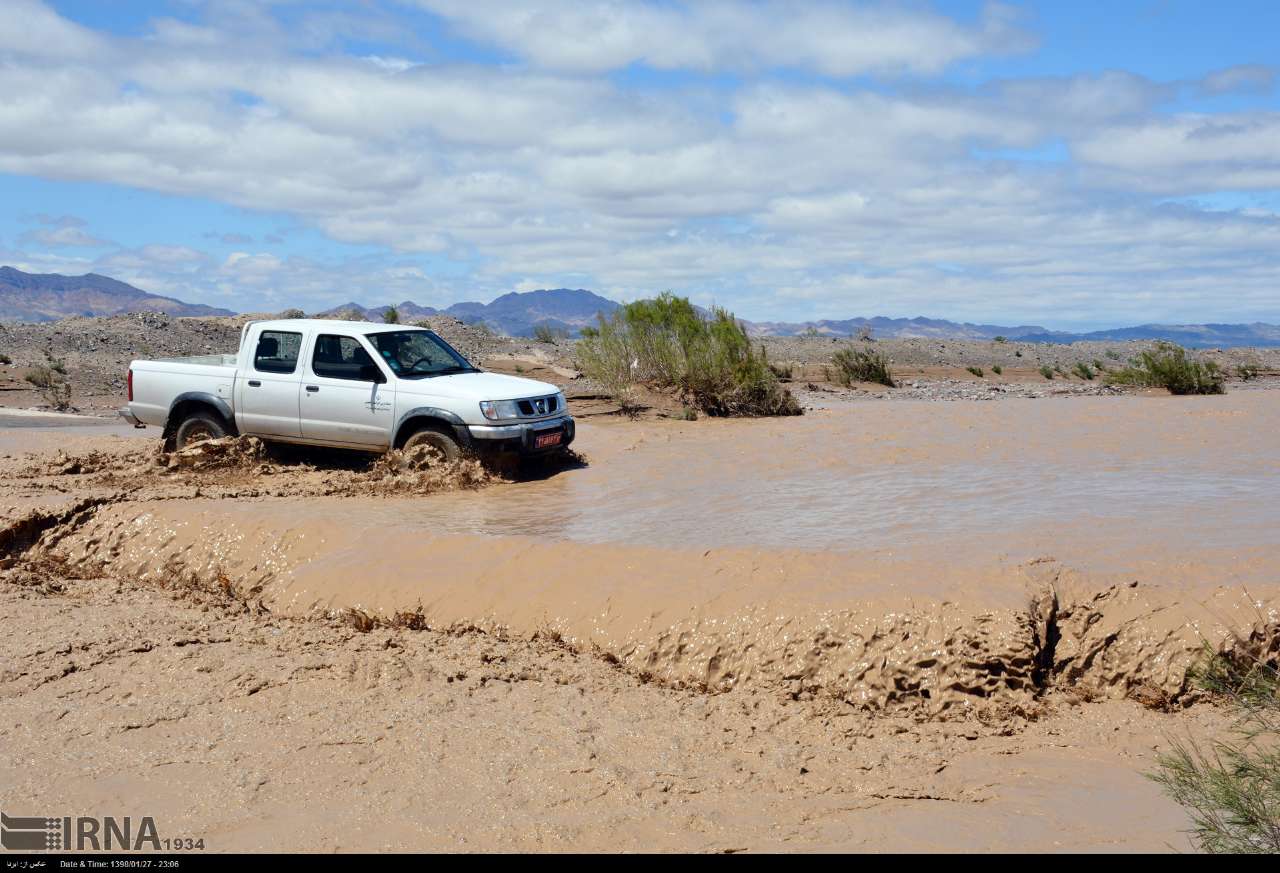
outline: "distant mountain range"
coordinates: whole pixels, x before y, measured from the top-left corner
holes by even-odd
[[[1264,347],[1280,346],[1280,325],[1266,323],[1174,325],[1149,324],[1082,333],[1054,331],[1035,325],[1005,326],[985,324],[959,323],[939,319],[874,317],[795,323],[746,322],[749,332],[763,336],[796,336],[811,332],[836,337],[855,336],[867,328],[876,338],[921,338],[986,340],[1003,337],[1011,341],[1042,343],[1069,343],[1081,341],[1169,340],[1190,348],[1235,347],[1245,346]]]
[[[45,322],[76,316],[99,316],[142,311],[163,312],[176,316],[233,315],[232,311],[198,304],[189,304],[176,299],[148,293],[126,283],[104,276],[91,273],[80,276],[68,276],[57,274],[31,274],[6,266],[0,266],[0,319]]]
[[[873,337],[990,340],[1000,336],[1012,341],[1047,343],[1165,339],[1193,348],[1244,346],[1280,347],[1280,325],[1261,323],[1244,324],[1144,325],[1083,333],[1053,331],[1038,325],[1005,326],[989,324],[959,323],[941,319],[872,317],[802,322],[744,322],[749,332],[757,336],[796,336],[808,333],[834,337],[853,337],[868,329]],[[51,274],[28,274],[10,267],[0,267],[0,320],[49,321],[80,315],[106,315],[136,311],[161,311],[177,316],[234,314],[229,311],[152,294],[122,282],[96,274],[74,277]],[[449,315],[471,324],[483,323],[500,334],[529,337],[539,325],[572,334],[595,322],[598,314],[610,315],[621,304],[584,289],[561,289],[506,293],[489,303],[463,302],[441,309],[405,301],[395,305],[401,321],[408,323],[433,315]],[[368,306],[353,302],[315,314],[332,317],[354,312],[371,321],[381,321],[389,305]]]
[[[408,300],[395,305],[400,321],[407,322],[433,315],[449,315],[471,324],[484,323],[496,332],[512,336],[530,336],[536,327],[542,326],[572,334],[597,321],[597,314],[610,314],[621,305],[584,289],[548,289],[528,292],[513,292],[500,296],[490,303],[470,302],[456,303],[444,309],[420,306]],[[328,316],[356,313],[370,320],[381,322],[390,305],[368,307],[355,303],[347,303],[318,314]]]

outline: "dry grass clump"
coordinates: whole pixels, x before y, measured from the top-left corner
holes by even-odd
[[[46,404],[59,412],[71,408],[71,386],[65,375],[65,370],[58,366],[37,365],[28,370],[24,375],[23,379],[34,387]]]

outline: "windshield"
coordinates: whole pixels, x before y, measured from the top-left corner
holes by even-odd
[[[463,357],[432,331],[418,329],[368,334],[367,338],[395,374],[403,378],[425,377],[455,373],[477,371]]]

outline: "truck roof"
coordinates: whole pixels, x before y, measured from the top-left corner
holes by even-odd
[[[285,330],[289,329],[296,330],[303,328],[320,328],[357,330],[365,333],[384,332],[411,329],[430,329],[408,324],[393,324],[335,319],[301,318],[299,319],[276,319],[250,322],[247,326]]]

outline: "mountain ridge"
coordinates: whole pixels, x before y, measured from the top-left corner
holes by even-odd
[[[122,281],[95,273],[72,276],[54,273],[46,274],[27,273],[10,266],[0,266],[0,319],[36,322],[48,322],[76,316],[100,316],[142,311],[162,312],[175,316],[223,316],[236,314],[230,310],[199,304],[190,304],[175,298],[149,293]]]

